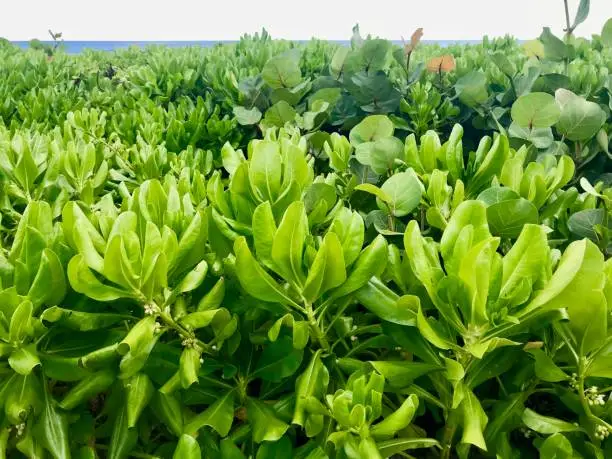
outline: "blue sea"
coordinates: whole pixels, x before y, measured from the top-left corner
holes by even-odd
[[[127,48],[132,46],[143,47],[154,45],[158,45],[176,48],[196,46],[205,47],[211,47],[220,44],[237,42],[237,40],[218,41],[212,40],[206,40],[204,41],[63,41],[63,47],[67,53],[73,54],[77,54],[87,49],[102,51],[110,51]],[[422,43],[431,44],[438,44],[441,46],[447,46],[451,44],[471,44],[480,43],[482,40],[423,40]],[[23,48],[29,47],[29,41],[14,41],[13,43]],[[345,45],[350,43],[348,40],[329,40],[332,42]],[[47,41],[43,41],[43,43],[53,44],[53,42]],[[401,41],[392,41],[397,44],[401,44]]]

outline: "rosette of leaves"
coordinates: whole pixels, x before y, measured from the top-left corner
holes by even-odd
[[[169,103],[167,111],[167,127],[165,131],[165,144],[169,151],[178,153],[190,146],[218,151],[225,142],[236,144],[241,140],[240,131],[236,129],[237,125],[236,120],[221,114],[221,107],[214,103],[211,93],[207,93],[205,99],[198,96],[195,102],[190,98],[186,97],[180,99],[178,103]],[[219,162],[220,158],[216,158]]]
[[[281,131],[276,139],[273,131],[268,131],[268,139],[252,141],[249,145],[247,160],[241,150],[234,150],[229,144],[225,144],[222,154],[224,166],[230,177],[225,190],[224,181],[219,171],[214,172],[207,184],[207,194],[211,205],[208,210],[211,220],[211,238],[215,237],[222,242],[216,249],[229,251],[226,240],[234,241],[239,235],[252,235],[251,221],[255,208],[263,202],[269,202],[276,221],[279,221],[286,209],[292,202],[301,198],[304,191],[313,181],[314,174],[311,162],[306,152],[306,139],[296,134],[291,136]]]
[[[231,333],[231,318],[225,309],[219,309],[220,299],[214,300],[212,308],[206,296],[198,303],[192,292],[197,291],[204,281],[208,270],[206,258],[207,237],[206,220],[201,209],[193,209],[189,195],[180,196],[171,183],[167,191],[156,179],[144,183],[134,193],[123,212],[110,207],[101,209],[95,219],[88,217],[75,201],[68,203],[63,212],[63,224],[67,240],[76,251],[68,266],[68,277],[74,290],[100,302],[128,300],[130,314],[144,317],[135,323],[125,337],[113,346],[122,357],[119,363],[119,377],[126,378],[133,376],[142,369],[155,345],[164,332],[171,331],[180,337],[185,348],[181,362],[181,373],[190,372],[188,376],[181,374],[181,382],[185,388],[196,381],[200,355],[204,351],[210,352],[213,345],[218,348]],[[59,320],[65,315],[71,315],[68,311],[61,314],[54,312],[53,318]],[[212,332],[199,330],[211,324]]]
[[[446,407],[449,436],[443,439],[447,458],[456,428],[462,427],[461,444],[487,449],[484,433],[489,419],[473,390],[499,372],[507,371],[516,361],[517,338],[529,328],[546,326],[567,312],[574,327],[584,322],[583,315],[573,308],[575,295],[584,295],[591,290],[591,281],[583,283],[581,277],[595,267],[592,263],[599,263],[603,273],[603,259],[591,242],[584,240],[570,244],[554,270],[554,252],[548,246],[544,228],[536,225],[525,225],[514,245],[503,256],[498,252],[499,238],[491,236],[487,222],[485,205],[479,201],[465,201],[457,208],[443,234],[439,244],[422,236],[415,221],[410,222],[404,236],[405,262],[396,255],[391,257],[387,275],[398,285],[403,285],[405,289],[419,292],[418,296],[406,295],[397,299],[398,304],[412,305],[415,323],[420,337],[398,336],[405,345],[418,342],[423,348],[414,351],[425,363],[446,367],[445,382],[451,388],[439,392],[441,406]],[[395,373],[377,368],[386,377],[392,378]],[[589,308],[600,308],[600,303],[587,302]],[[496,368],[481,372],[496,361]],[[595,280],[601,293],[604,284]],[[437,350],[445,353],[437,356]]]
[[[66,283],[63,266],[67,248],[63,243],[61,228],[53,225],[51,208],[46,202],[32,201],[26,208],[15,233],[12,245],[6,256],[0,255],[1,270],[0,275],[0,356],[2,379],[0,386],[0,401],[2,425],[1,445],[4,452],[15,447],[28,457],[44,454],[43,447],[49,452],[67,454],[65,418],[57,412],[56,408],[48,393],[47,381],[40,369],[45,360],[45,349],[41,342],[49,332],[40,320],[46,308],[60,303],[66,294]],[[12,446],[6,447],[9,440]]]
[[[164,145],[150,144],[146,142],[139,136],[136,141],[136,144],[126,148],[115,146],[116,152],[113,157],[114,161],[113,167],[109,170],[109,176],[113,182],[122,183],[131,191],[141,183],[147,180],[157,178],[166,174],[171,170],[171,165],[175,162],[176,155],[167,151]]]
[[[283,325],[292,328],[294,347],[303,348],[310,339],[326,352],[330,352],[333,344],[330,339],[336,335],[332,327],[345,313],[351,302],[352,294],[384,270],[386,255],[386,241],[380,235],[361,251],[364,239],[364,223],[358,213],[342,209],[322,236],[317,236],[310,233],[307,216],[303,202],[296,201],[288,207],[277,227],[270,203],[266,202],[258,206],[253,215],[253,251],[244,237],[238,238],[233,245],[236,258],[236,274],[244,290],[250,295],[262,301],[281,305],[283,314],[275,320],[274,325],[268,333],[268,338],[275,341]]]
[[[68,135],[72,138],[83,137],[87,140],[102,140],[106,137],[107,115],[106,111],[101,111],[96,108],[90,108],[84,107],[79,110],[71,111],[66,114],[66,120],[63,126],[64,135]]]
[[[576,189],[572,188],[562,191],[558,191],[570,182],[574,174],[574,164],[571,158],[565,155],[558,157],[548,154],[538,156],[537,160],[526,163],[528,151],[523,145],[517,152],[511,149],[510,156],[504,164],[499,177],[499,182],[503,187],[497,184],[483,191],[478,195],[478,199],[486,204],[489,227],[494,235],[507,238],[517,238],[524,224],[537,224],[541,222],[546,222],[553,228],[557,227],[556,221],[565,210],[572,205],[577,195]]]
[[[459,108],[453,105],[450,99],[442,95],[439,90],[429,82],[422,83],[418,81],[409,86],[407,96],[400,101],[399,109],[402,115],[407,116],[408,120],[396,115],[390,115],[397,128],[413,133],[419,137],[431,130],[436,131],[451,125],[452,120],[459,115]]]
[[[321,362],[319,353],[316,353],[306,371],[298,380],[296,385],[298,400],[293,420],[294,424],[304,425],[308,437],[313,438],[308,444],[315,446],[317,450],[331,458],[347,457],[364,458],[380,458],[389,457],[407,450],[439,446],[435,439],[419,438],[417,433],[411,430],[410,425],[417,411],[419,403],[417,396],[412,394],[389,406],[385,398],[385,379],[376,372],[356,372],[351,375],[343,388],[339,388],[332,394],[325,394],[329,378],[327,371]],[[318,398],[324,393],[322,401]]]
[[[50,195],[50,190],[54,189],[57,194],[57,182],[59,165],[60,161],[50,151],[49,138],[43,134],[34,134],[27,132],[18,132],[14,134],[9,131],[1,130],[2,139],[0,143],[0,170],[2,175],[0,183],[2,187],[2,209],[5,215],[17,225],[21,214],[29,202],[33,200],[38,200]]]

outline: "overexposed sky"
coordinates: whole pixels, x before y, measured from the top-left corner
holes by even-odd
[[[148,0],[0,0],[0,36],[12,40],[49,39],[48,29],[63,33],[65,40],[224,40],[238,39],[243,33],[253,33],[265,27],[274,38],[308,39],[314,36],[325,39],[350,39],[352,25],[359,23],[363,35],[370,34],[390,39],[408,38],[416,27],[424,27],[424,39],[478,39],[484,35],[499,36],[509,33],[520,39],[535,38],[544,26],[549,26],[559,35],[565,22],[563,0]],[[589,18],[576,31],[576,35],[585,36],[600,32],[607,18],[612,17],[612,0],[592,0]],[[571,17],[574,13],[580,0],[569,0]]]

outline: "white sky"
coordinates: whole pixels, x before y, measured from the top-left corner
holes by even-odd
[[[363,35],[370,34],[390,39],[408,38],[416,27],[424,27],[424,39],[477,39],[484,35],[499,36],[509,33],[520,39],[536,38],[543,26],[549,26],[559,35],[565,20],[562,0],[170,0],[0,0],[0,36],[11,40],[48,39],[47,29],[63,33],[65,40],[223,40],[237,39],[244,33],[253,33],[265,27],[274,38],[307,39],[313,36],[325,39],[350,39],[352,25],[359,23]],[[592,0],[589,18],[576,31],[577,35],[586,36],[600,32],[607,18],[612,17],[612,0]],[[572,19],[579,0],[569,0]]]

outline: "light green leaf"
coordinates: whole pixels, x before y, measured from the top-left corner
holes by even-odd
[[[190,435],[184,434],[179,438],[178,443],[173,455],[173,459],[201,459],[202,455],[201,452],[200,447],[196,439]]]
[[[465,388],[465,395],[461,403],[460,408],[463,418],[463,431],[461,443],[474,445],[486,451],[487,447],[483,434],[487,424],[488,419],[478,399],[471,390]]]
[[[532,92],[524,95],[518,98],[512,106],[511,113],[512,119],[521,126],[532,128],[546,128],[554,125],[560,118],[561,111],[553,96],[549,94],[540,92]]]
[[[234,251],[236,255],[236,270],[237,276],[244,290],[252,296],[263,301],[272,302],[277,302],[283,304],[291,304],[292,300],[288,298],[281,287],[257,262],[252,255],[244,237],[239,237],[234,244]]]
[[[363,119],[361,122],[351,129],[349,136],[350,142],[354,146],[367,142],[371,142],[383,138],[392,137],[394,130],[394,126],[392,121],[385,115],[370,115]]]
[[[261,120],[262,114],[260,110],[256,107],[252,107],[251,110],[241,106],[233,106],[233,113],[237,120],[239,124],[244,126],[253,125],[257,123]]]
[[[417,396],[411,393],[404,401],[397,410],[392,413],[383,420],[371,427],[370,432],[374,438],[384,438],[391,437],[401,430],[407,427],[411,422],[418,408],[419,404]]]
[[[575,432],[583,430],[580,427],[568,422],[560,420],[556,418],[541,415],[534,411],[526,407],[522,415],[522,420],[527,427],[541,434],[549,435],[564,432]]]
[[[252,439],[257,443],[264,441],[278,441],[285,433],[290,426],[279,419],[273,409],[264,403],[256,399],[249,397],[247,400],[247,415],[252,428]]]
[[[272,259],[277,272],[286,280],[292,282],[301,288],[306,280],[302,266],[302,260],[305,242],[308,231],[308,222],[303,202],[297,200],[288,207],[274,236],[271,253]]]
[[[420,202],[424,188],[413,170],[409,169],[408,171],[397,173],[393,175],[383,183],[381,190],[387,198],[384,205],[378,198],[377,203],[380,209],[386,211],[388,207],[392,214],[397,217],[401,217],[407,215],[417,208]]]
[[[590,139],[596,135],[606,120],[606,114],[597,103],[591,102],[564,89],[558,89],[555,94],[556,99],[562,106],[561,114],[558,122],[556,126],[557,130],[568,139],[574,141],[585,141]]]
[[[231,428],[234,417],[234,391],[229,391],[218,399],[204,411],[193,417],[185,427],[184,431],[191,435],[196,435],[198,431],[205,426],[209,426],[223,437],[227,436]]]
[[[556,433],[547,438],[539,447],[540,458],[545,459],[573,459],[574,457],[572,445],[568,439],[560,433]]]
[[[262,78],[272,89],[283,88],[291,88],[298,85],[301,81],[301,73],[299,64],[300,58],[300,52],[297,48],[283,53],[269,59],[264,66],[262,70]]]

